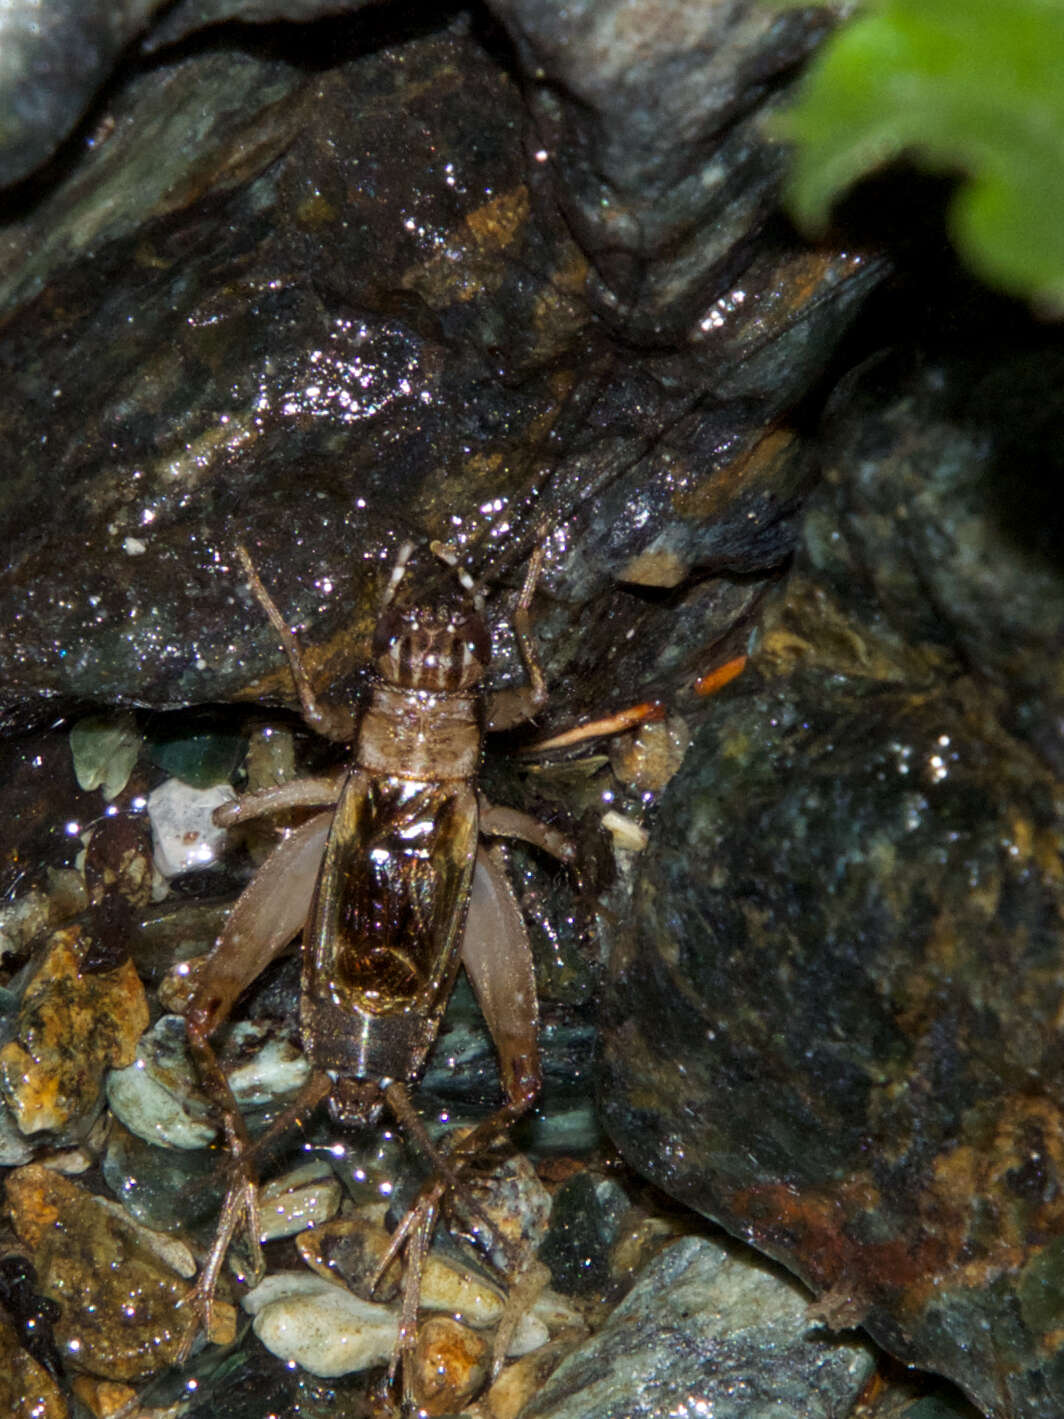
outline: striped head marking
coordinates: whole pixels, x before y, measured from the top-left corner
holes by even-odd
[[[374,636],[373,653],[379,671],[386,682],[398,688],[444,693],[468,690],[479,681],[490,660],[491,650],[490,636],[482,616],[469,602],[451,602],[434,605],[389,606],[381,617]]]

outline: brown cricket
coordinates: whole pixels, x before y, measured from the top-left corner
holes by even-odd
[[[217,821],[228,826],[291,809],[323,808],[284,837],[239,899],[198,979],[186,1016],[190,1047],[206,1088],[223,1118],[234,1171],[213,1248],[189,1300],[198,1321],[208,1325],[218,1274],[233,1233],[245,1218],[257,1258],[256,1150],[209,1041],[245,987],[303,931],[301,1033],[314,1073],[299,1099],[270,1130],[270,1138],[326,1096],[333,1116],[344,1125],[374,1122],[386,1103],[432,1157],[436,1177],[396,1232],[379,1276],[404,1243],[408,1262],[398,1340],[388,1382],[413,1344],[420,1274],[442,1199],[470,1162],[531,1106],[539,1090],[538,1007],[530,945],[499,848],[483,840],[522,838],[570,865],[575,852],[565,836],[521,812],[488,804],[476,787],[484,733],[527,722],[546,701],[548,691],[529,628],[529,609],[543,560],[542,548],[533,553],[513,617],[514,633],[529,683],[487,696],[481,684],[492,644],[478,594],[467,573],[458,572],[456,592],[430,604],[402,605],[396,597],[412,548],[402,548],[385,593],[373,642],[374,677],[363,713],[318,704],[295,639],[242,547],[237,552],[251,588],[282,641],[307,724],[323,735],[354,747],[345,776],[304,780],[250,794],[217,812]],[[505,1103],[442,1154],[431,1146],[408,1097],[437,1033],[460,963],[465,966],[499,1053]],[[410,1402],[409,1364],[402,1364],[404,1396]]]

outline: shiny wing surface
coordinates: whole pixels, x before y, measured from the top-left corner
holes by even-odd
[[[304,991],[341,1009],[374,1016],[410,1012],[431,1020],[443,1012],[457,969],[477,847],[478,819],[475,791],[464,781],[442,784],[376,777],[356,768],[348,779],[333,821],[306,941]]]

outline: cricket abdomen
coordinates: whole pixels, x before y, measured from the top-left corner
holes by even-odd
[[[304,1040],[309,1056],[319,1068],[340,1071],[358,1079],[412,1079],[417,1075],[435,1036],[457,972],[477,845],[478,823],[476,792],[467,779],[439,782],[375,775],[358,766],[348,779],[333,822],[305,939],[302,1014]]]

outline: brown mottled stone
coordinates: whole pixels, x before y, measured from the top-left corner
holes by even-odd
[[[0,1318],[0,1412],[12,1419],[68,1419],[68,1407],[55,1381],[38,1361],[19,1345],[15,1330]]]
[[[487,1374],[489,1351],[488,1339],[448,1316],[438,1315],[427,1318],[419,1327],[414,1359],[414,1387],[420,1408],[427,1414],[438,1415],[456,1412],[466,1404],[480,1388]]]
[[[66,1363],[105,1379],[129,1382],[148,1377],[175,1361],[188,1320],[176,1307],[189,1291],[189,1282],[152,1249],[159,1237],[125,1218],[115,1205],[96,1198],[76,1183],[32,1163],[11,1173],[6,1182],[7,1208],[18,1237],[31,1254],[41,1292],[59,1303],[62,1313],[53,1333]]]
[[[54,933],[43,961],[27,988],[21,1004],[15,1038],[0,1050],[0,1086],[22,1132],[29,1134],[49,1130],[63,1130],[80,1120],[91,1119],[101,1097],[103,1077],[108,1067],[124,1067],[133,1061],[137,1041],[148,1024],[148,1008],[143,988],[130,961],[100,974],[83,974],[80,969],[89,941],[81,927],[73,926]]]
[[[131,1405],[136,1397],[136,1391],[130,1386],[100,1379],[87,1375],[77,1375],[74,1380],[72,1387],[77,1398],[99,1419],[114,1419],[122,1414],[124,1408]]]

